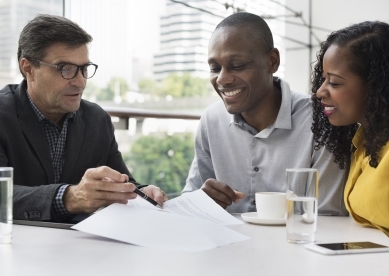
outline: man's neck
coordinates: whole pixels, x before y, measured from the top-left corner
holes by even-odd
[[[268,97],[261,102],[259,107],[252,111],[248,112],[242,113],[242,116],[246,122],[248,124],[254,128],[259,132],[266,128],[274,123],[278,115],[281,104],[282,98],[281,91],[278,87],[274,85],[273,88],[273,92],[269,93]]]
[[[40,108],[39,102],[35,101],[34,100],[31,96],[27,89],[27,91],[26,92],[31,104],[33,105],[33,109],[34,107],[41,115],[39,116],[43,116],[42,115],[47,119],[51,121],[58,126],[62,128],[64,121],[66,117],[67,113],[64,114],[52,113],[42,110],[42,108]]]

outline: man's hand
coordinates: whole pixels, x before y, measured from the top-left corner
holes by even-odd
[[[222,207],[225,209],[234,202],[234,203],[238,203],[239,199],[241,199],[245,197],[246,196],[242,193],[238,191],[234,190],[226,184],[217,180],[213,179],[207,179],[201,188],[203,191],[217,203]]]
[[[168,200],[168,199],[167,195],[164,193],[162,189],[153,185],[149,185],[141,189],[145,194],[156,201],[161,206],[164,204],[162,203]]]
[[[138,194],[132,192],[135,191],[136,185],[128,182],[128,176],[120,173],[106,166],[96,168],[88,169],[85,173],[79,184],[67,187],[67,188],[64,194],[63,200],[65,207],[70,214],[75,214],[83,212],[87,213],[91,213],[97,210],[98,208],[107,206],[113,203],[120,203],[127,204],[129,199],[134,199]]]

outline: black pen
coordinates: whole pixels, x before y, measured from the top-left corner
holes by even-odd
[[[156,206],[162,209],[162,206],[159,205],[158,202],[157,202],[148,196],[140,190],[137,188],[133,191],[147,201],[155,206]]]
[[[147,195],[137,188],[135,188],[135,190],[133,192],[140,196],[147,201],[155,206],[161,208],[162,210],[162,206],[159,205],[158,202],[157,202],[148,196]],[[104,177],[102,181],[113,182],[114,182],[111,178],[107,177]],[[129,183],[129,182],[125,180],[123,183]],[[100,211],[101,208],[100,208],[95,212]]]

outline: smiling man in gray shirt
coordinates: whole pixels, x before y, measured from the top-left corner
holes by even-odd
[[[216,28],[209,43],[208,63],[210,67],[210,81],[222,100],[207,107],[200,121],[195,143],[196,152],[183,193],[201,189],[229,212],[248,212],[255,211],[255,192],[271,191],[286,192],[285,173],[286,168],[317,168],[319,173],[319,215],[347,215],[343,200],[343,189],[347,170],[340,170],[329,152],[324,149],[315,152],[313,137],[311,130],[311,109],[309,96],[292,92],[286,82],[272,75],[278,70],[280,61],[279,52],[274,46],[271,32],[265,21],[258,16],[248,13],[237,13],[226,18]]]

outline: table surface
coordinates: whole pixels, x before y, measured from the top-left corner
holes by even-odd
[[[286,233],[285,226],[268,226],[245,223],[241,225],[230,226],[230,228],[251,237],[249,240],[197,253],[185,253],[141,247],[72,230],[17,225],[13,225],[13,244],[5,246],[0,246],[0,276],[51,275],[91,275],[95,276],[104,275],[170,275],[224,275],[308,275],[312,276],[329,275],[333,276],[360,275],[387,275],[389,268],[389,253],[373,253],[331,256],[322,255],[305,249],[303,245],[291,244],[286,241]],[[363,227],[357,224],[349,217],[323,217],[318,218],[317,242],[339,242],[370,241],[389,246],[389,238],[381,232],[375,229]]]

